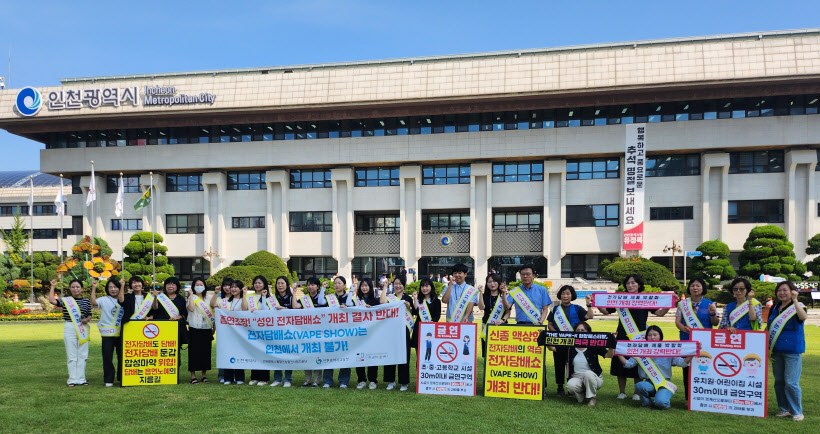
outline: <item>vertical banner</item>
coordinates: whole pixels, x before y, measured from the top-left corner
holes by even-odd
[[[179,364],[178,343],[178,331],[179,323],[175,321],[130,321],[124,324],[122,333],[123,337],[122,378],[122,386],[164,385],[173,384],[178,384],[178,368]]]
[[[538,345],[537,339],[541,331],[547,328],[543,326],[525,326],[489,325],[488,330],[487,352],[485,364],[485,396],[535,400],[542,400],[545,377],[544,359],[545,355],[545,347]]]
[[[623,225],[623,250],[643,250],[644,197],[645,183],[646,123],[626,125],[625,157],[624,164],[624,176]]]
[[[419,327],[417,361],[417,394],[475,396],[477,344],[477,323],[432,323],[422,322]]]
[[[739,331],[733,334],[727,330],[711,329],[692,329],[691,339],[701,342],[701,351],[699,356],[693,359],[690,365],[689,402],[689,410],[707,412],[762,417],[767,417],[768,361],[768,334],[763,331]]]

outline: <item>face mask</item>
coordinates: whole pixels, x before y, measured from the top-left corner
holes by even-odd
[[[194,288],[197,293],[202,293],[205,289],[205,287],[203,286],[195,286]]]

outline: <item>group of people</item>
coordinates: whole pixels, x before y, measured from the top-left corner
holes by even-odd
[[[254,305],[257,310],[301,309],[362,306],[369,307],[393,301],[402,301],[415,318],[415,327],[405,333],[407,362],[417,342],[420,322],[439,322],[443,303],[447,304],[446,322],[473,322],[473,307],[483,311],[482,326],[507,323],[515,308],[515,323],[520,324],[546,325],[550,331],[593,332],[588,322],[595,314],[589,295],[585,300],[586,309],[574,302],[578,295],[570,284],[559,288],[555,308],[546,288],[534,282],[535,270],[530,264],[519,269],[521,285],[509,291],[500,274],[490,273],[482,286],[474,287],[465,282],[468,270],[465,264],[456,264],[440,299],[431,278],[422,278],[417,294],[405,294],[406,275],[401,273],[377,288],[371,279],[363,278],[350,290],[343,275],[333,279],[334,291],[327,294],[316,277],[307,278],[304,298],[295,297],[287,276],[277,277],[272,289],[264,276],[255,276],[251,286],[259,300]],[[113,362],[114,352],[121,361],[122,352],[121,326],[129,320],[158,319],[181,321],[179,343],[188,343],[188,368],[191,384],[208,383],[207,373],[211,368],[214,328],[213,309],[250,310],[244,285],[240,280],[225,279],[212,295],[207,295],[204,278],[194,278],[187,298],[180,293],[180,281],[172,276],[165,281],[163,291],[144,292],[144,284],[138,276],[129,280],[130,293],[126,294],[123,282],[112,279],[107,282],[105,296],[97,297],[97,282],[93,282],[90,300],[82,297],[82,282],[76,279],[69,283],[70,296],[54,298],[56,280],[52,281],[48,300],[63,310],[65,343],[69,373],[68,386],[86,385],[85,364],[88,354],[88,328],[92,305],[101,309],[98,325],[102,339],[102,356],[105,385],[110,387],[121,374]],[[603,371],[598,358],[612,358],[610,374],[618,379],[619,399],[625,399],[628,378],[634,381],[633,399],[648,407],[667,408],[674,391],[653,384],[634,358],[614,357],[613,349],[597,348],[549,347],[553,355],[558,396],[572,394],[580,403],[587,399],[590,406],[596,405],[597,392],[603,385]],[[796,421],[803,418],[799,381],[805,344],[803,327],[807,311],[797,300],[798,292],[793,282],[777,283],[776,296],[766,327],[773,342],[771,356],[779,416],[792,416]],[[688,340],[691,329],[721,327],[730,331],[763,329],[761,304],[749,295],[752,288],[748,280],[739,277],[729,285],[735,300],[725,306],[720,316],[713,301],[706,298],[707,286],[701,278],[689,280],[686,291],[688,297],[678,303],[675,322],[681,340]],[[643,309],[625,308],[639,332],[628,334],[623,324],[623,311],[615,334],[618,340],[640,339],[639,333],[649,341],[663,340],[663,332],[658,326],[646,326],[649,315],[664,316],[669,309]],[[353,369],[306,370],[303,387],[334,387],[334,375],[340,388],[348,388]],[[408,390],[410,379],[409,363],[382,367],[382,379],[389,389]],[[292,370],[274,371],[271,383],[270,371],[252,370],[248,384],[291,387]],[[685,394],[688,387],[688,368],[691,357],[683,358],[651,358],[665,379],[670,380],[672,366],[684,367]],[[378,366],[356,367],[357,389],[378,388]],[[244,384],[245,370],[218,369],[219,382],[225,384]],[[630,274],[622,283],[627,293],[644,292],[643,278]],[[597,308],[604,315],[616,313],[618,309]],[[486,355],[486,340],[481,346]]]

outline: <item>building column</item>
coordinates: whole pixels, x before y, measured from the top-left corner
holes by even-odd
[[[289,175],[287,171],[281,169],[279,170],[270,170],[266,172],[266,184],[268,201],[267,205],[268,213],[266,217],[266,230],[268,250],[280,257],[283,261],[287,262],[290,258],[288,245],[289,223],[288,215],[289,211],[288,199],[287,197],[289,186]]]
[[[701,157],[701,196],[702,202],[701,225],[701,239],[699,244],[709,240],[720,239],[726,242],[728,235],[728,175],[730,163],[729,153],[706,153]]]
[[[219,256],[212,256],[210,260],[212,272],[215,273],[231,263],[226,260],[229,257],[226,245],[224,243],[224,208],[222,199],[223,191],[227,183],[227,175],[222,172],[209,172],[202,175],[202,183],[205,195],[204,202],[204,236],[203,248],[212,252],[216,252]]]
[[[400,187],[400,198],[399,202],[400,220],[400,255],[404,261],[405,267],[418,270],[418,262],[421,256],[421,219],[420,200],[421,166],[417,165],[406,165],[399,168]]]
[[[354,255],[353,247],[354,227],[354,221],[352,200],[353,168],[333,168],[331,172],[332,194],[332,255],[338,264],[337,272],[346,278],[348,282],[352,282],[352,262]]]
[[[792,150],[785,153],[785,167],[787,178],[787,195],[784,205],[786,233],[788,238],[795,246],[796,259],[802,261],[807,256],[805,252],[808,239],[814,235],[812,223],[814,219],[813,213],[816,209],[815,200],[813,196],[813,186],[817,161],[817,150],[809,149]]]
[[[543,254],[547,261],[547,278],[556,279],[561,277],[561,262],[566,250],[564,236],[565,232],[566,200],[566,160],[546,160],[544,166],[543,217],[542,221],[543,231]]]
[[[474,262],[474,269],[475,283],[480,284],[484,282],[489,271],[488,261],[492,254],[492,221],[493,217],[492,200],[492,163],[472,163],[471,168],[470,199],[470,255]]]

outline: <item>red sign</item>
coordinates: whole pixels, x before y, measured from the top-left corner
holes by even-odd
[[[143,327],[143,334],[145,337],[149,339],[153,339],[157,337],[159,333],[159,329],[157,325],[152,323],[149,323]]]

